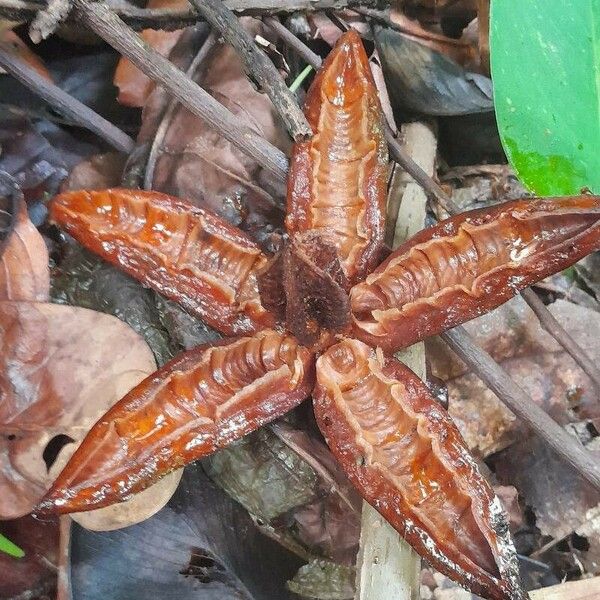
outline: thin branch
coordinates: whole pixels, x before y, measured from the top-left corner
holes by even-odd
[[[226,42],[234,48],[241,59],[248,76],[258,84],[259,88],[268,95],[292,138],[296,142],[304,141],[312,136],[312,131],[292,92],[287,87],[280,73],[264,51],[256,45],[252,36],[242,27],[234,13],[225,6],[221,0],[190,0],[191,3],[210,25],[215,30],[221,33]]]
[[[221,135],[235,146],[250,156],[281,181],[286,181],[288,162],[286,155],[243,123],[220,103],[146,43],[104,4],[86,0],[75,0],[75,14],[78,20],[87,26],[126,57],[145,74],[162,86],[194,114],[205,120],[209,124]]]
[[[600,371],[592,360],[567,331],[562,326],[544,304],[535,291],[529,288],[522,291],[521,295],[525,301],[537,316],[543,328],[562,345],[594,383],[597,392],[600,392]]]
[[[269,27],[282,42],[292,49],[303,59],[316,70],[321,66],[322,60],[320,56],[314,52],[301,40],[295,35],[276,18],[271,16],[263,17],[263,21]]]
[[[239,16],[246,15],[257,16],[267,14],[290,13],[298,11],[314,11],[328,9],[338,9],[357,6],[373,6],[377,5],[377,0],[254,0],[250,2],[243,0],[225,0],[225,5]],[[135,30],[151,29],[174,30],[192,25],[202,20],[196,12],[190,8],[177,8],[145,9],[130,5],[114,6],[114,12]],[[43,10],[48,6],[45,2],[33,0],[0,0],[0,19],[17,22],[30,21],[35,18],[38,11]]]
[[[23,84],[32,92],[38,95],[60,113],[68,117],[83,127],[93,132],[119,151],[127,153],[131,152],[135,144],[134,140],[114,125],[46,79],[26,63],[12,53],[5,44],[0,44],[0,66]]]
[[[562,458],[571,465],[588,481],[596,488],[600,490],[600,461],[590,452],[585,449],[575,437],[571,435],[536,404],[529,397],[492,358],[489,354],[475,344],[461,325],[442,334],[442,337],[450,347],[502,401],[552,448]]]

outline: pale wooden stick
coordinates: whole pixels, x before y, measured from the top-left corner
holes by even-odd
[[[420,559],[412,549],[369,503],[363,503],[360,546],[357,561],[357,569],[356,600],[417,600],[419,596]],[[411,179],[405,181],[394,233],[394,247],[423,229],[425,221],[427,197],[422,188]],[[410,123],[403,128],[406,141],[406,150],[412,159],[427,173],[431,175],[434,171],[437,142],[432,130],[422,123]],[[420,342],[400,352],[396,356],[423,380],[425,376],[425,355],[424,344]],[[403,182],[392,182],[391,190],[398,190]],[[393,177],[405,179],[406,175],[398,171]]]

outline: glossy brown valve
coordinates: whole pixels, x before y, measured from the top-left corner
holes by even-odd
[[[313,397],[318,424],[330,448],[361,495],[381,513],[432,566],[480,594],[499,599],[519,599],[518,566],[508,534],[508,526],[497,498],[478,470],[454,424],[415,374],[395,359],[386,357],[358,340],[347,339],[328,349],[317,361],[317,383]]]
[[[75,191],[58,195],[52,202],[50,217],[85,246],[145,284],[175,301],[227,335],[247,334],[274,325],[274,316],[262,306],[258,292],[257,275],[268,261],[258,246],[245,234],[217,215],[165,194],[125,189],[111,189],[99,191]]]
[[[561,198],[518,200],[457,215],[421,232],[399,247],[369,276],[350,291],[355,335],[364,341],[392,351],[453,327],[495,308],[529,285],[568,267],[591,252],[600,248],[600,199],[593,195]]]
[[[135,387],[94,425],[61,474],[40,506],[40,511],[77,512],[98,508],[119,502],[144,489],[169,472],[225,446],[288,411],[310,395],[314,382],[313,355],[290,337],[267,329],[252,337],[223,341],[221,345],[196,348],[180,355]]]
[[[384,135],[383,118],[376,89],[363,45],[357,33],[349,31],[338,43],[334,51],[329,54],[308,92],[305,104],[305,115],[314,132],[312,140],[294,145],[288,182],[288,211],[286,225],[291,237],[306,231],[319,234],[324,242],[336,249],[344,276],[344,283],[350,285],[363,279],[379,262],[384,233],[384,219],[388,164],[387,146]]]
[[[500,504],[470,456],[454,424],[416,376],[388,353],[493,309],[522,288],[569,265],[600,246],[600,198],[592,196],[551,199],[525,199],[459,215],[417,234],[377,267],[382,251],[387,164],[381,112],[366,55],[356,32],[345,33],[324,63],[307,94],[306,113],[315,135],[294,147],[288,189],[288,235],[278,256],[266,256],[249,237],[211,213],[164,194],[126,190],[82,191],[59,195],[50,206],[53,219],[81,243],[161,293],[175,300],[227,335],[245,336],[185,352],[133,389],[94,426],[40,505],[40,511],[75,512],[121,502],[173,469],[206,455],[292,409],[313,391],[316,367],[315,412],[324,437],[358,491],[434,566],[482,597],[498,600],[521,600],[516,559]]]

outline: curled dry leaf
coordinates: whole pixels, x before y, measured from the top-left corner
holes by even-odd
[[[122,57],[117,65],[113,81],[114,85],[119,88],[118,101],[122,104],[134,107],[143,107],[155,85],[153,81],[136,67],[127,59]],[[164,56],[168,55],[181,36],[183,30],[169,31],[147,29],[141,32],[140,37],[155,50]],[[154,9],[165,8],[176,9],[189,7],[187,0],[149,0],[145,8]]]
[[[177,106],[158,150],[158,157],[152,179],[151,188],[188,199],[198,206],[208,208],[261,239],[267,237],[273,230],[273,224],[281,228],[283,214],[278,206],[281,202],[265,191],[259,180],[261,169],[254,160],[234,147],[203,120],[193,115],[185,108]],[[248,79],[235,50],[225,43],[217,43],[201,63],[192,78],[216,99],[255,130],[260,136],[289,154],[289,140],[268,97],[256,89]],[[255,19],[242,18],[241,22],[253,36],[258,34],[267,39],[271,37],[270,31]],[[153,132],[147,132],[147,139],[153,138]]]
[[[402,12],[391,8],[390,13],[390,20],[402,30],[402,34],[407,38],[418,42],[449,57],[457,63],[468,69],[473,69],[478,67],[478,54],[476,45],[468,36],[464,35],[459,39],[448,37],[440,33],[429,30],[423,27],[419,22],[408,17]]]
[[[80,441],[93,423],[129,389],[154,370],[155,366],[151,351],[139,336],[116,318],[81,308],[30,302],[0,302],[0,336],[2,343],[0,358],[0,491],[0,518],[12,518],[29,513],[49,487],[53,479],[48,469],[61,442]],[[155,503],[150,511],[146,505],[142,514],[132,515],[130,522],[145,518],[161,507]],[[171,493],[177,484],[173,480]]]
[[[0,212],[11,212],[11,226],[7,236],[0,245],[0,300],[29,301],[44,301],[48,299],[50,284],[48,262],[48,253],[44,240],[34,225],[30,221],[25,203],[19,193],[10,200],[4,196],[0,200]]]

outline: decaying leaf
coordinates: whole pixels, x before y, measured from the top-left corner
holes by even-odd
[[[479,66],[479,58],[476,46],[468,36],[464,35],[459,39],[448,37],[438,32],[429,30],[424,27],[416,20],[411,19],[405,14],[398,10],[390,9],[390,20],[401,29],[405,38],[414,40],[434,50],[443,54],[465,68],[471,70],[477,70]]]
[[[7,235],[0,245],[0,300],[29,301],[44,301],[48,299],[50,285],[48,263],[48,252],[44,240],[28,217],[26,205],[19,193],[10,200],[6,193],[2,193],[0,199],[0,211],[10,213],[12,217],[12,226]]]
[[[376,26],[375,30],[375,40],[394,106],[401,110],[441,116],[486,112],[493,110],[492,88],[490,79],[476,73],[467,71],[461,66],[445,55],[392,29]]]
[[[109,597],[124,600],[138,600],[142,598],[168,598],[180,600],[291,600],[291,595],[285,588],[285,583],[301,565],[301,561],[259,531],[243,508],[215,486],[205,475],[200,463],[187,466],[180,486],[168,505],[151,519],[120,532],[93,533],[74,526],[71,548],[71,592],[73,600],[104,600]]]
[[[137,107],[143,106],[155,85],[153,81],[136,67],[127,59],[122,57],[117,66],[113,81],[115,86],[119,88],[118,102],[128,106]],[[182,30],[168,31],[148,29],[141,32],[140,37],[160,54],[167,56],[181,36]],[[173,9],[189,7],[187,0],[149,0],[145,7],[151,9],[168,8]]]
[[[319,600],[349,600],[354,598],[355,588],[354,582],[356,575],[354,567],[341,565],[327,561],[316,559],[300,568],[292,580],[287,583],[288,589],[298,595]]]
[[[160,146],[152,181],[153,189],[187,199],[195,204],[212,210],[261,239],[267,238],[273,230],[273,222],[281,227],[283,215],[274,198],[264,190],[258,179],[261,169],[254,160],[233,146],[205,122],[180,106],[175,110]],[[269,98],[255,89],[248,79],[235,50],[224,42],[215,44],[192,78],[216,99],[255,130],[258,134],[286,152],[289,150],[289,141]],[[267,30],[255,19],[244,18],[240,20],[252,35],[259,34],[266,38],[271,37]]]
[[[0,518],[13,518],[29,513],[49,487],[52,479],[48,471],[62,445],[81,440],[91,425],[132,387],[156,368],[150,348],[131,329],[116,318],[84,309],[42,303],[5,301],[0,303],[0,338],[2,342],[0,354],[0,491]]]
[[[590,380],[550,335],[543,331],[536,317],[520,298],[515,298],[495,311],[465,324],[467,330],[477,343],[490,353],[531,398],[562,424],[597,414],[597,393]],[[514,416],[476,376],[468,372],[463,363],[435,338],[427,341],[433,374],[447,381],[449,396],[449,411],[473,453],[479,457],[485,457],[506,447],[517,439],[525,431],[524,427]],[[587,308],[562,300],[558,300],[547,307],[596,362],[600,361],[600,314]]]
[[[209,476],[230,495],[243,505],[250,513],[264,520],[269,521],[293,508],[304,504],[315,497],[317,476],[313,469],[267,428],[262,429],[212,456],[205,461],[205,467]]]
[[[121,177],[123,171],[124,159],[123,155],[113,152],[114,153],[97,154],[77,164],[70,172],[67,178],[63,183],[61,187],[61,191],[85,189],[100,189],[114,187],[119,185]]]

